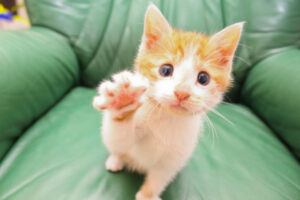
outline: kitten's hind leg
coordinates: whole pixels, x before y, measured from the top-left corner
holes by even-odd
[[[145,78],[138,74],[133,73],[128,71],[124,71],[120,73],[113,76],[113,81],[105,81],[101,83],[98,90],[99,95],[95,97],[93,101],[93,105],[96,109],[101,110],[109,110],[112,114],[115,119],[121,119],[129,115],[134,111],[141,105],[142,97],[144,93],[148,86],[148,82]]]
[[[136,195],[136,200],[161,200],[160,195],[165,188],[171,181],[176,174],[178,170],[173,168],[168,168],[160,167],[155,169],[151,169],[148,173],[146,173],[145,181]]]
[[[106,161],[105,166],[107,170],[113,172],[117,172],[123,170],[124,166],[124,164],[120,156],[111,154],[111,156],[110,154]]]

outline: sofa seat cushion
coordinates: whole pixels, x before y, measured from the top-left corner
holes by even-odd
[[[133,200],[135,194],[142,182],[142,176],[126,172],[113,174],[106,171],[104,165],[107,152],[101,142],[99,135],[99,124],[102,115],[92,109],[91,102],[95,90],[83,88],[75,88],[59,103],[32,126],[19,140],[6,157],[0,168],[0,200],[7,200],[48,200],[58,199],[79,200],[87,199],[92,200]],[[210,200],[216,199],[221,200],[249,200],[266,199],[279,200],[300,198],[300,169],[299,165],[271,131],[245,106],[225,103],[219,106],[217,110],[222,116],[211,113],[209,117],[214,127],[207,126],[204,136],[200,138],[200,143],[194,153],[192,159],[163,194],[163,200],[197,200],[201,199]]]

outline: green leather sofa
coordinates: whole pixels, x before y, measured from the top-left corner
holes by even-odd
[[[33,27],[29,30],[13,32],[0,31],[0,200],[132,200],[142,181],[142,176],[127,172],[113,174],[105,171],[104,162],[107,154],[99,135],[101,116],[91,105],[97,83],[111,74],[131,66],[141,37],[144,12],[149,2],[145,0],[28,0],[26,4]],[[162,196],[164,200],[300,200],[300,194],[300,10],[300,0],[159,0],[154,2],[162,11],[173,26],[187,30],[213,33],[234,22],[246,21],[246,26],[234,65],[235,85],[225,98],[227,103],[221,104],[217,109],[224,117],[210,113],[209,117],[213,125],[206,123],[205,133],[195,151],[191,160],[164,192]]]

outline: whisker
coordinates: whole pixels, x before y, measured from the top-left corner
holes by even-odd
[[[155,110],[159,108],[157,104],[155,104],[151,107],[150,108],[150,109],[147,114],[145,119],[147,120],[145,121],[150,121],[151,115],[155,112],[153,111],[157,111]]]
[[[229,56],[225,57],[221,56],[217,57],[219,56],[215,56],[215,58],[208,58],[208,60],[204,63],[206,64],[210,62],[218,61],[224,58],[232,58]],[[251,65],[252,64],[245,59],[239,56],[235,55],[234,54],[233,59],[238,59],[247,65]],[[208,57],[213,57],[214,55],[210,56]]]
[[[249,45],[241,43],[240,42],[238,46],[242,46],[240,47],[245,48],[248,50],[251,50],[251,47]]]
[[[212,145],[214,148],[215,142],[215,138],[217,135],[216,129],[215,128],[213,124],[209,118],[209,117],[208,115],[204,115],[205,119],[206,121],[207,119],[207,122],[208,126],[211,131],[212,132],[208,132],[211,133],[212,137]]]
[[[147,119],[144,121],[150,121],[150,118],[154,116],[153,115],[154,112],[159,119],[162,113],[162,109],[159,104],[153,104],[150,108],[150,110],[149,110],[145,119]],[[157,134],[153,134],[154,137],[156,137],[161,141],[165,143],[166,142],[164,137],[162,136],[164,135]],[[161,123],[157,124],[158,131],[159,130],[161,129]]]
[[[234,127],[235,124],[223,115],[221,113],[214,109],[211,109],[210,111],[217,115],[225,121],[231,125],[233,125]]]
[[[247,61],[245,61],[247,60],[239,56],[237,56],[235,54],[234,58],[235,60],[235,58],[238,59],[243,62],[247,65],[251,65],[251,63]]]
[[[212,108],[210,108],[205,104],[203,102],[202,106],[209,111],[210,111],[215,114],[221,118],[226,122],[233,126],[235,125],[235,124],[222,114],[216,110]],[[191,103],[189,104],[193,106],[198,105],[192,102],[188,102]]]

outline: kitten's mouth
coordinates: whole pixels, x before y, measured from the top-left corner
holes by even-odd
[[[150,102],[155,103],[155,104],[160,106],[163,107],[167,108],[167,110],[175,111],[179,111],[181,113],[185,113],[190,112],[185,106],[184,108],[183,102],[179,102],[165,103],[161,103],[153,98],[149,98]]]
[[[184,106],[182,101],[176,101],[174,102],[173,102],[168,106],[172,109],[174,109],[187,112],[190,111]]]

